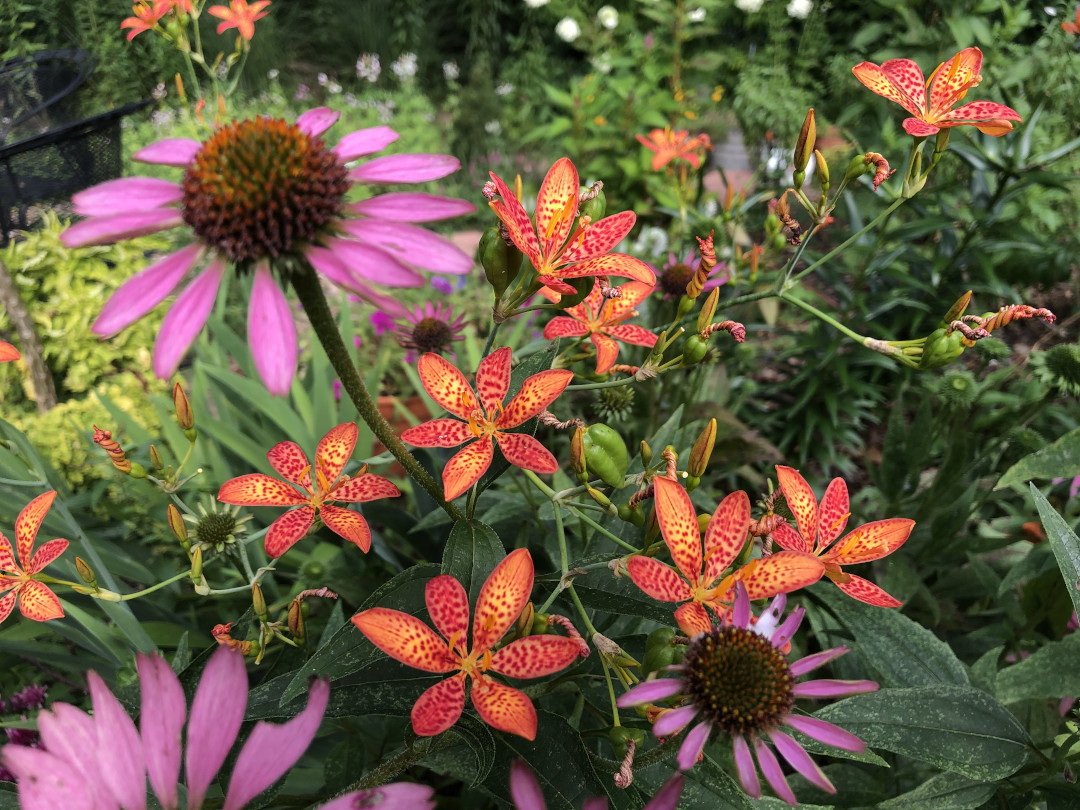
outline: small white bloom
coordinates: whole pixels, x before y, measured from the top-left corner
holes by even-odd
[[[330,94],[335,95],[342,93],[342,86],[338,83],[333,81],[329,81],[327,85],[327,89]]]
[[[508,95],[514,91],[514,85],[508,82],[504,82],[495,87],[494,91],[497,96],[504,96]]]
[[[568,17],[563,17],[555,27],[555,33],[564,41],[568,43],[572,43],[580,36],[581,32],[579,24],[572,18]]]
[[[402,54],[392,63],[391,70],[399,80],[403,81],[414,78],[418,70],[417,57],[415,53],[407,52]]]
[[[164,83],[158,83],[151,93],[152,99],[160,101],[166,97],[167,93]]]
[[[447,81],[453,81],[458,79],[460,74],[459,67],[455,61],[447,61],[442,63],[443,74]]]
[[[635,255],[641,255],[655,259],[661,256],[668,250],[669,242],[666,231],[656,226],[644,226],[631,251]]]
[[[1044,7],[1044,12],[1049,16],[1057,16],[1058,12],[1056,8],[1051,6],[1046,6],[1048,7]]]
[[[597,12],[597,19],[601,26],[609,30],[613,30],[618,26],[619,20],[619,15],[617,10],[613,7],[609,5],[604,5]]]
[[[706,10],[701,7],[698,7],[687,10],[687,20],[693,23],[699,23],[704,21],[706,17]]]
[[[317,79],[319,86],[326,87],[329,81],[327,74],[321,72],[317,74]]]
[[[358,77],[367,80],[372,83],[377,81],[381,72],[380,58],[378,54],[373,54],[365,53],[360,56],[356,64],[356,72]]]
[[[489,134],[495,136],[499,135],[501,132],[501,122],[497,120],[491,120],[484,124],[484,130]]]
[[[547,5],[550,0],[523,0],[528,7],[536,9]]]
[[[756,13],[763,6],[763,0],[735,0],[735,6],[739,9],[748,14]]]
[[[612,66],[610,56],[607,52],[605,52],[593,58],[592,57],[591,62],[593,69],[602,74],[606,75],[610,73],[612,69]]]
[[[791,17],[799,19],[804,19],[808,17],[813,7],[811,0],[791,0],[786,8],[787,14]]]
[[[719,211],[719,206],[718,201],[714,198],[710,197],[703,202],[702,207],[702,211],[706,217],[711,218],[715,217]]]
[[[267,71],[267,77],[270,81],[274,81],[278,78],[279,74],[279,69],[271,69]]]

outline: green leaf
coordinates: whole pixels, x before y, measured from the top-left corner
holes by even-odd
[[[451,746],[434,751],[422,759],[418,763],[444,775],[451,775],[473,787],[480,785],[487,780],[495,760],[496,752],[496,745],[494,737],[486,724],[468,714],[464,714],[445,734],[456,741]]]
[[[994,695],[1004,703],[1012,703],[1027,699],[1044,699],[1072,697],[1080,693],[1080,634],[1072,634],[1059,641],[1049,643],[1030,655],[1027,659],[999,671],[996,677]]]
[[[1064,520],[1054,509],[1039,490],[1031,483],[1030,489],[1042,523],[1062,574],[1075,610],[1080,612],[1080,539]]]
[[[617,580],[609,579],[603,583],[603,587],[591,587],[584,584],[588,579],[579,576],[574,583],[574,589],[584,606],[592,609],[623,616],[637,616],[669,626],[675,626],[674,611],[676,606],[664,604],[648,597],[627,578]],[[602,569],[598,574],[596,582],[600,584],[599,577],[610,573]]]
[[[997,482],[994,489],[1000,489],[1011,486],[1016,487],[1033,479],[1048,479],[1080,475],[1080,427],[1066,434],[1045,448],[1023,458],[1011,467]]]
[[[942,773],[932,777],[915,789],[878,804],[878,810],[907,810],[916,806],[922,810],[972,810],[979,807],[993,795],[997,788],[996,784],[972,780],[958,774],[950,773]]]
[[[706,754],[702,762],[685,773],[687,779],[680,800],[693,807],[706,807],[718,810],[752,810],[754,804],[738,784],[713,758]]]
[[[455,522],[445,548],[442,560],[442,574],[453,576],[463,585],[470,598],[470,603],[474,602],[481,586],[496,566],[505,556],[505,550],[501,541],[491,527],[477,520],[462,520]]]
[[[1026,731],[1007,709],[986,693],[970,687],[938,683],[932,685],[886,690],[851,697],[820,710],[815,717],[838,725],[857,736],[870,746],[885,749],[972,779],[986,781],[1005,778],[1018,770],[1026,761],[1031,743]]]
[[[824,593],[817,594],[828,606],[840,622],[854,634],[857,653],[864,662],[875,670],[874,678],[884,686],[896,687],[930,685],[945,683],[968,685],[967,670],[947,644],[936,637],[933,633],[897,611],[870,606],[854,600],[830,586]]]

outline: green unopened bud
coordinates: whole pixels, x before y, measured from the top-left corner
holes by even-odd
[[[533,616],[531,627],[529,635],[544,635],[550,633],[549,614],[536,612]]]
[[[507,244],[501,235],[499,227],[493,226],[485,231],[479,243],[478,252],[479,259],[484,269],[487,280],[492,285],[496,298],[500,298],[507,288],[517,275],[522,262],[522,253],[515,246]]]
[[[942,320],[941,326],[947,327],[954,321],[959,319],[963,314],[970,302],[973,291],[969,290],[959,298],[950,308]]]
[[[261,622],[266,622],[269,620],[267,606],[260,584],[256,582],[252,584],[252,599],[253,609],[255,614]]]
[[[617,761],[626,758],[629,748],[629,741],[633,740],[635,744],[636,749],[640,749],[644,743],[645,739],[645,732],[641,729],[624,726],[615,726],[609,732],[608,737],[613,747]]]
[[[643,467],[647,469],[651,464],[653,455],[650,447],[646,441],[642,440],[640,443],[640,451]]]
[[[874,173],[875,169],[872,162],[868,162],[863,155],[857,155],[850,160],[843,182],[848,183],[853,181],[864,175]]]
[[[699,314],[697,322],[697,331],[701,332],[711,323],[717,307],[720,293],[719,287],[712,290],[706,299]]]
[[[191,562],[190,579],[195,586],[197,591],[201,587],[206,587],[203,581],[202,570],[203,563],[202,556],[202,551],[201,547],[196,547],[191,554]]]
[[[581,202],[579,210],[579,216],[585,216],[589,218],[590,223],[595,223],[602,219],[606,213],[606,197],[602,189],[602,183],[598,183],[593,186],[582,191],[582,195],[588,198]]]
[[[936,136],[934,149],[935,153],[939,153],[944,152],[947,148],[952,128],[946,127],[939,129],[939,130]]]
[[[570,466],[577,476],[583,483],[588,480],[587,465],[584,446],[584,427],[577,427],[571,439],[570,452]]]
[[[174,409],[176,414],[178,424],[182,429],[186,431],[194,427],[194,416],[187,396],[179,382],[174,385],[173,394]]]
[[[694,334],[687,338],[683,349],[682,358],[682,365],[687,366],[694,365],[702,360],[707,352],[708,348],[707,342],[701,338],[699,334]]]
[[[152,467],[158,471],[164,469],[164,463],[160,456],[159,452],[154,444],[151,444],[149,450]]]
[[[302,603],[302,599],[296,598],[290,604],[288,612],[288,626],[290,633],[295,641],[303,641],[305,638],[305,623],[301,607]]]
[[[609,426],[599,423],[591,426],[583,431],[582,442],[584,456],[590,475],[595,475],[607,485],[616,488],[621,488],[624,484],[629,462],[626,446],[620,434]]]
[[[690,475],[699,477],[703,475],[714,448],[717,432],[717,420],[712,417],[695,442],[688,459],[687,469]]]
[[[89,585],[96,586],[96,577],[93,571],[87,563],[76,555],[75,560],[75,564],[79,575],[82,580]]]
[[[613,517],[617,516],[617,509],[613,506],[611,502],[604,493],[586,484],[586,492],[596,503],[608,511],[609,515]]]
[[[532,627],[535,613],[533,602],[528,602],[516,621],[515,636],[519,638],[529,635]]]
[[[185,551],[190,550],[187,527],[178,508],[173,504],[169,504],[167,513],[170,528]]]
[[[796,174],[795,187],[799,188],[803,184],[799,174],[805,175],[805,170],[813,153],[816,142],[816,126],[813,108],[810,108],[805,118],[800,131],[793,155],[793,164]]]
[[[927,338],[919,364],[920,369],[938,368],[947,365],[960,356],[967,347],[963,342],[964,336],[961,332],[956,331],[946,334],[946,328],[938,328]]]
[[[695,299],[685,294],[680,298],[677,310],[676,320],[680,320],[692,311],[695,301]]]
[[[699,486],[701,480],[699,476],[690,475],[688,474],[685,479],[685,481],[687,492],[691,492]]]
[[[699,531],[703,534],[707,531],[707,527],[712,517],[708,514],[701,514],[697,516],[697,519]]]
[[[817,169],[817,176],[819,185],[823,193],[827,192],[830,187],[829,167],[825,158],[821,152],[815,149],[814,153]]]

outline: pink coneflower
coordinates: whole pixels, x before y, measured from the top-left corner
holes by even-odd
[[[697,272],[701,259],[695,250],[691,250],[681,261],[674,252],[669,252],[668,260],[663,266],[657,278],[657,287],[665,299],[679,298],[685,294],[687,285]],[[702,289],[703,295],[727,282],[729,278],[725,263],[721,262],[712,269]]]
[[[547,806],[537,779],[531,768],[523,760],[515,760],[511,766],[510,787],[511,797],[517,810],[547,810]],[[684,779],[679,773],[670,779],[641,810],[674,810],[679,800],[683,786]],[[581,810],[607,810],[609,804],[605,798],[589,798],[584,803]]]
[[[405,316],[408,323],[396,325],[397,338],[402,347],[421,353],[432,352],[441,354],[450,348],[453,342],[463,340],[462,331],[466,321],[463,315],[453,320],[452,306],[440,303],[433,304],[429,301],[419,306]]]
[[[811,655],[789,664],[783,650],[799,627],[806,609],[800,607],[780,623],[787,595],[778,595],[761,617],[753,617],[746,588],[738,582],[734,607],[720,626],[692,638],[681,665],[670,667],[679,677],[650,680],[632,688],[616,702],[623,708],[684,695],[683,705],[663,712],[654,722],[653,731],[659,738],[676,733],[700,717],[700,721],[689,731],[677,754],[678,767],[684,771],[696,763],[714,727],[732,737],[736,772],[745,792],[756,798],[762,794],[754,759],[777,796],[790,804],[797,803],[767,739],[796,771],[822,790],[835,794],[834,786],[795,739],[779,729],[785,725],[823,743],[849,751],[864,752],[865,744],[852,734],[824,721],[790,712],[797,697],[836,697],[878,690],[877,682],[820,680],[796,684],[796,678],[850,651],[844,646]]]
[[[223,126],[202,143],[188,139],[170,139],[147,146],[135,155],[135,160],[186,169],[181,183],[144,177],[115,179],[74,195],[74,212],[89,218],[65,230],[62,239],[68,247],[99,245],[187,225],[193,234],[193,243],[163,258],[124,283],[108,301],[92,328],[99,335],[113,335],[153,310],[196,268],[204,268],[186,286],[164,319],[154,351],[153,366],[158,376],[169,377],[207,320],[227,266],[253,275],[248,334],[256,369],[271,393],[282,395],[289,391],[298,361],[296,330],[281,285],[312,267],[329,280],[392,312],[405,308],[371,284],[415,288],[427,282],[417,270],[458,274],[469,272],[473,260],[448,240],[416,225],[475,211],[467,201],[418,193],[386,193],[348,204],[345,197],[355,184],[420,183],[441,178],[460,168],[456,157],[432,154],[400,154],[376,158],[351,169],[346,164],[383,149],[400,137],[385,125],[348,133],[331,150],[320,138],[338,118],[338,112],[320,107],[302,114],[295,123],[260,116]]]
[[[37,715],[44,750],[8,744],[0,752],[0,761],[17,776],[21,810],[136,810],[147,807],[146,779],[163,810],[179,808],[179,776],[182,751],[186,770],[187,810],[201,810],[208,789],[224,763],[240,732],[248,696],[248,681],[242,654],[223,646],[209,659],[188,712],[182,684],[167,662],[157,655],[139,655],[137,663],[142,697],[139,729],[96,672],[87,675],[94,710],[92,715],[62,702]],[[239,810],[285,775],[305,751],[319,729],[329,696],[328,680],[315,680],[310,689],[307,707],[294,719],[280,726],[258,721],[236,758],[222,810]],[[376,805],[382,810],[431,810],[431,788],[409,784],[390,784],[371,791],[354,792],[323,805],[321,810],[349,810]],[[181,746],[181,731],[187,719],[187,746]]]

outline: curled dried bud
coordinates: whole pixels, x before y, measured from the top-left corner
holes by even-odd
[[[979,320],[979,325],[988,332],[1006,325],[1015,320],[1036,317],[1040,318],[1051,325],[1057,320],[1055,314],[1046,308],[1036,308],[1029,305],[1021,304],[1005,306],[996,312],[984,314]]]
[[[564,616],[552,614],[548,616],[547,622],[549,626],[558,625],[564,629],[569,637],[578,643],[579,649],[579,656],[586,659],[590,653],[590,649],[587,643],[578,632],[571,621]]]
[[[626,789],[633,783],[633,772],[632,768],[637,744],[636,740],[631,738],[626,739],[627,752],[620,765],[619,772],[615,774],[613,778],[616,786],[621,789]]]
[[[127,459],[125,452],[118,442],[113,440],[110,431],[99,429],[95,424],[94,427],[93,441],[98,444],[107,452],[114,467],[119,471],[126,474],[131,473],[133,467],[132,462]]]
[[[793,245],[799,245],[801,242],[801,225],[792,217],[789,205],[786,200],[787,192],[779,198],[769,203],[769,208],[771,212],[775,214],[782,224],[789,232],[788,242]]]
[[[339,595],[325,586],[317,589],[309,589],[302,591],[297,595],[296,599],[304,600],[310,597],[315,597],[337,599]]]
[[[873,179],[873,187],[876,192],[881,184],[895,173],[896,169],[890,169],[888,162],[880,153],[869,152],[864,155],[865,164],[874,166],[875,173]]]
[[[545,409],[540,412],[537,416],[538,421],[544,425],[558,429],[581,428],[585,426],[585,422],[579,418],[575,417],[565,421],[561,421],[553,414]]]
[[[233,623],[219,624],[213,628],[212,634],[218,644],[240,652],[246,656],[253,654],[255,645],[253,642],[236,640],[231,637],[230,633]]]
[[[632,509],[636,507],[645,500],[654,497],[654,485],[650,484],[650,485],[633,494],[628,501],[628,505]]]
[[[699,244],[700,260],[698,267],[686,288],[686,296],[691,300],[696,299],[700,294],[710,274],[717,262],[713,240],[712,230],[706,239],[696,237]]]
[[[665,465],[664,477],[674,481],[678,481],[677,466],[678,456],[673,447],[669,445],[661,452],[661,457]]]
[[[946,330],[945,334],[948,335],[954,332],[959,332],[969,341],[973,342],[991,335],[986,329],[979,327],[971,328],[961,320],[957,320],[952,322]]]
[[[640,369],[638,366],[622,364],[613,364],[608,371],[632,375],[636,374]]]
[[[762,537],[771,534],[782,524],[786,522],[782,516],[771,513],[763,515],[760,520],[752,521],[748,530],[751,535],[755,537]]]
[[[727,320],[722,322],[709,325],[706,329],[702,330],[700,334],[702,338],[707,340],[713,333],[720,331],[726,331],[730,333],[735,341],[740,343],[745,342],[746,332],[744,325],[738,322]]]

